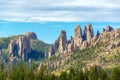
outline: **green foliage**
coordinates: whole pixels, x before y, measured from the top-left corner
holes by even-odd
[[[120,67],[116,67],[112,69],[112,75],[111,73],[112,79],[113,80],[120,80]]]
[[[94,66],[91,70],[89,79],[92,80],[98,80],[99,76],[96,65],[95,68]]]
[[[107,80],[108,78],[108,76],[106,72],[102,69],[99,74],[99,80]]]
[[[64,71],[60,73],[62,74],[59,76],[59,80],[68,80],[67,74],[68,73]]]
[[[9,41],[10,43],[10,38],[0,38],[0,50],[3,49],[7,49],[8,47]]]
[[[99,68],[96,66],[92,68],[91,68],[89,72],[83,72],[83,70],[81,69],[76,69],[72,67],[69,67],[71,68],[67,70],[69,71],[62,71],[60,75],[58,76],[54,74],[51,74],[51,72],[47,72],[46,69],[47,69],[46,66],[42,65],[41,66],[39,70],[39,71],[36,72],[37,68],[35,68],[35,64],[30,65],[32,66],[27,66],[27,64],[21,63],[20,63],[16,66],[12,66],[10,70],[8,70],[4,69],[4,65],[2,63],[0,66],[0,80],[120,80],[119,76],[120,74],[120,67],[116,67],[112,69],[112,74],[108,76],[108,75],[105,70],[104,70],[101,68],[97,69]]]
[[[31,38],[30,42],[31,44],[30,45],[32,50],[36,50],[38,52],[42,52],[43,53],[48,52],[49,46],[51,46],[39,40],[32,40]]]

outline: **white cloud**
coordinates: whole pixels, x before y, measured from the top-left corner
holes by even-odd
[[[120,20],[120,15],[119,17],[120,11],[120,0],[1,0],[0,3],[0,20],[16,21],[20,21],[25,22],[23,21],[29,22],[33,22],[50,21],[59,21],[66,22],[73,21],[71,22],[78,21],[76,22],[83,21],[111,21],[115,22],[115,21],[119,22]]]

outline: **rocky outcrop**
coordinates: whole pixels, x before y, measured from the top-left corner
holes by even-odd
[[[96,35],[97,37],[101,34],[100,33],[97,29],[97,33]]]
[[[48,56],[49,54],[49,57],[48,58],[52,56],[53,54],[57,52],[62,53],[66,53],[67,52],[67,48],[68,44],[67,41],[66,32],[63,30],[62,30],[60,35],[57,40],[56,39],[52,47],[50,48]]]
[[[67,48],[68,51],[66,52],[70,53],[73,52],[73,46],[70,42],[68,45],[68,50]]]
[[[20,60],[26,61],[30,58],[28,57],[29,53],[31,53],[30,42],[31,39],[37,39],[37,37],[35,33],[31,32],[28,32],[23,35],[19,36],[18,35],[18,39],[12,40],[11,41],[9,44],[9,48],[8,46],[9,50],[9,52],[12,57],[16,57],[16,56],[20,58],[22,59]]]
[[[17,54],[19,50],[17,41],[11,40],[11,42],[9,44],[9,52],[11,56],[16,56],[16,54]]]
[[[90,41],[94,36],[94,34],[93,29],[91,24],[87,24],[89,25],[85,26],[84,33],[85,41],[86,39],[89,43]]]
[[[24,36],[25,37],[21,37],[18,39],[18,43],[19,49],[18,53],[22,60],[27,60],[29,58],[27,58],[29,53],[31,52],[30,45],[30,43],[29,38],[28,38]]]
[[[82,44],[80,49],[83,49],[89,47],[89,43],[86,41],[84,41],[83,44]]]
[[[37,39],[37,35],[33,32],[28,32],[23,34],[25,35],[27,39]]]
[[[120,41],[119,41],[115,43],[116,47],[119,47],[120,45]]]
[[[58,39],[57,39],[53,45],[53,46],[50,50],[50,56],[57,52],[62,53],[71,53],[77,50],[81,49],[88,48],[93,45],[97,45],[95,44],[102,42],[100,43],[105,43],[109,41],[110,38],[108,37],[114,37],[112,36],[116,37],[120,36],[119,32],[114,33],[114,32],[110,34],[109,32],[113,31],[113,28],[109,26],[107,26],[104,30],[103,28],[103,33],[99,33],[99,32],[98,30],[95,36],[94,33],[94,32],[91,24],[87,24],[89,25],[85,26],[84,30],[83,34],[84,33],[82,36],[82,30],[80,26],[81,25],[76,26],[75,30],[74,31],[74,39],[72,36],[71,39],[67,41],[66,34],[67,33],[63,30],[62,30],[60,35]],[[108,47],[111,49],[120,45],[120,42],[113,44],[110,45],[110,42],[109,44],[105,44],[110,46]]]
[[[105,32],[109,32],[114,30],[111,26],[107,26],[105,30]]]
[[[59,40],[55,40],[55,42],[53,46],[53,50],[56,51],[58,50],[59,46]]]
[[[80,25],[79,25],[75,28],[74,33],[74,50],[80,49],[79,48],[83,40],[82,35],[82,31]]]
[[[66,32],[63,30],[62,30],[60,35],[59,38],[59,45],[58,52],[63,53],[64,53],[65,49],[66,51],[67,41]]]
[[[50,58],[53,54],[54,56],[55,51],[54,53],[54,49],[53,46],[51,46],[48,54],[48,58]]]
[[[91,40],[91,45],[93,45],[97,43],[98,37],[99,36],[94,36]]]

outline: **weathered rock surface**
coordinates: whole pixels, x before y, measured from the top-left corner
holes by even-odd
[[[84,41],[80,49],[83,49],[89,47],[89,43],[86,41]]]
[[[23,34],[29,39],[37,39],[37,35],[33,32],[28,32]]]
[[[79,49],[79,47],[81,44],[83,40],[82,35],[82,31],[80,25],[79,25],[75,28],[74,33],[74,46],[75,50],[78,49]]]
[[[15,56],[15,54],[17,54],[19,50],[18,45],[18,43],[16,41],[12,40],[11,41],[9,45],[9,52],[11,56]]]
[[[105,30],[107,32],[113,31],[114,30],[111,26],[107,26]]]
[[[19,36],[18,35],[18,39],[12,40],[10,41],[9,45],[8,49],[9,47],[9,52],[12,57],[15,57],[16,56],[21,58],[21,60],[26,61],[30,58],[28,57],[29,53],[31,53],[30,43],[30,39],[37,39],[37,37],[35,33],[31,32],[28,32],[23,35]]]
[[[93,29],[91,24],[87,24],[89,25],[85,26],[84,33],[85,33],[84,37],[85,36],[87,41],[90,42],[90,41],[94,36],[94,34]]]
[[[65,49],[66,51],[67,41],[66,32],[63,30],[62,30],[60,35],[59,38],[59,45],[58,52],[63,53],[64,53]]]
[[[50,58],[53,54],[54,56],[55,51],[54,53],[54,49],[53,46],[51,46],[48,54],[48,58]]]
[[[116,47],[119,47],[120,45],[120,41],[119,41],[115,43]]]
[[[60,35],[58,39],[57,39],[53,45],[53,47],[50,51],[50,54],[53,54],[57,52],[62,53],[70,53],[80,49],[88,48],[93,45],[96,45],[98,43],[105,43],[106,47],[106,48],[111,49],[115,48],[116,47],[120,46],[120,42],[119,41],[115,42],[110,42],[111,39],[112,41],[112,37],[116,38],[120,36],[120,30],[114,31],[114,29],[112,27],[108,26],[104,29],[103,28],[103,33],[99,33],[99,32],[98,30],[95,36],[94,33],[94,32],[91,24],[87,24],[89,25],[85,26],[84,30],[84,34],[82,36],[82,30],[80,26],[81,25],[76,26],[75,30],[74,31],[74,39],[72,36],[71,39],[67,41],[66,34],[67,33],[63,30],[62,30]]]
[[[52,56],[53,54],[57,52],[62,53],[68,52],[67,51],[67,44],[68,46],[67,41],[66,32],[63,30],[62,30],[60,35],[57,40],[56,39],[52,47],[50,48],[48,56],[49,54],[49,57],[48,58]]]
[[[19,49],[18,53],[22,60],[27,60],[27,57],[28,55],[31,51],[30,47],[30,43],[29,38],[28,38],[24,36],[25,37],[21,37],[18,39],[18,43]]]

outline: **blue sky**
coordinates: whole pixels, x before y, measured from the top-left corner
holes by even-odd
[[[5,36],[7,37],[13,35],[21,34],[25,32],[35,32],[40,40],[42,40],[48,43],[53,43],[55,39],[57,39],[58,36],[61,30],[66,30],[68,39],[69,39],[70,35],[74,35],[74,32],[73,32],[76,25],[80,24],[82,27],[82,28],[89,22],[91,22],[94,28],[94,31],[98,30],[102,31],[102,28],[108,26],[106,25],[110,25],[115,29],[120,27],[120,0],[0,0],[0,35],[1,37]]]
[[[8,21],[0,21],[0,36],[2,37],[6,37],[14,35],[22,34],[26,32],[35,32],[37,34],[38,38],[39,39],[47,43],[52,43],[57,39],[59,35],[61,30],[65,30],[67,35],[68,40],[71,37],[69,36],[74,36],[74,29],[76,26],[76,25],[80,24],[83,30],[84,28],[84,26],[87,25],[88,22],[43,22],[45,23],[41,22],[16,22],[12,21],[14,22]],[[102,29],[106,27],[108,24],[112,26],[115,29],[119,28],[120,26],[119,27],[120,23],[118,22],[91,22],[94,29],[94,33],[96,33],[98,29],[101,33],[102,31]]]

